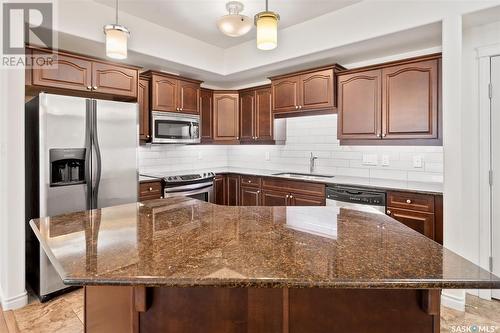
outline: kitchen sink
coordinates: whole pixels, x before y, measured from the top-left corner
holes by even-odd
[[[307,179],[312,180],[322,180],[331,179],[335,177],[331,175],[312,174],[304,173],[283,172],[281,173],[276,173],[271,175],[277,176],[293,178]]]

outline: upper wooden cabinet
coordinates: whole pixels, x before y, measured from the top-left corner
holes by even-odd
[[[214,141],[226,143],[237,143],[239,139],[239,97],[238,92],[233,91],[227,92],[220,92],[216,91],[213,96],[214,104],[214,115],[213,119],[214,123],[213,136]]]
[[[154,71],[146,71],[143,75],[151,79],[151,110],[156,111],[191,113],[199,113],[200,109],[200,87],[201,81],[189,79]]]
[[[381,70],[370,71],[339,76],[338,91],[339,110],[338,117],[338,139],[362,138],[366,139],[379,138],[381,131]]]
[[[201,131],[201,135],[200,133],[202,143],[209,143],[213,141],[213,91],[206,89],[201,89],[200,96],[200,113]]]
[[[240,143],[273,143],[273,119],[271,107],[271,90],[269,86],[264,87],[254,88],[247,90],[240,91]]]
[[[149,141],[151,137],[150,130],[150,114],[149,107],[150,109],[149,100],[149,89],[150,83],[148,79],[139,78],[138,96],[137,100],[139,107],[139,134],[140,140]]]
[[[339,74],[338,81],[338,129],[337,134],[342,144],[418,144],[437,145],[441,144],[440,131],[440,54],[432,55],[358,69],[349,70]]]
[[[100,94],[118,99],[133,100],[137,99],[138,87],[138,73],[139,67],[131,66],[104,61],[62,51],[54,51],[54,53],[50,50],[27,47],[26,52],[27,56],[48,56],[54,54],[53,61],[51,67],[34,67],[26,70],[26,84],[30,89],[63,92],[73,95],[78,95],[78,92],[87,93]],[[89,94],[84,94],[81,96],[86,96]]]
[[[337,72],[345,69],[339,65],[332,65],[330,66],[278,76],[270,78],[272,82],[272,88],[271,92],[272,98],[272,109],[273,113],[279,116],[286,116],[287,114],[300,115],[303,111],[306,116],[308,114],[304,111],[323,111],[323,113],[331,113],[335,111],[336,105],[336,78]]]

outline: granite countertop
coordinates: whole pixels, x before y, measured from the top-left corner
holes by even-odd
[[[385,288],[500,288],[500,279],[386,215],[333,207],[252,207],[220,206],[184,197],[150,201],[38,219],[29,222],[44,249],[65,283],[69,285],[135,285],[180,287],[197,286],[245,287],[270,287]]]

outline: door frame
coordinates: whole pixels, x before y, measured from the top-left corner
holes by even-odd
[[[477,57],[478,61],[479,79],[478,95],[479,99],[479,117],[480,141],[479,154],[480,165],[479,204],[480,219],[479,228],[479,265],[486,270],[490,271],[490,258],[492,255],[492,202],[491,187],[489,181],[489,172],[491,168],[491,101],[489,95],[489,86],[491,78],[491,57],[500,56],[500,44],[493,44],[476,49]],[[484,299],[491,300],[492,292],[490,289],[478,290],[478,296]]]

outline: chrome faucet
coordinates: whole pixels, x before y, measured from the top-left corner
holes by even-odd
[[[315,160],[319,158],[318,157],[313,155],[312,151],[310,154],[310,172],[311,174],[314,173],[315,164]]]

